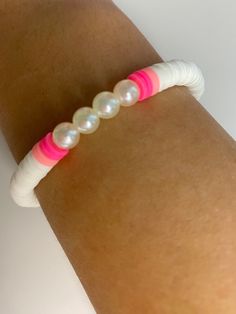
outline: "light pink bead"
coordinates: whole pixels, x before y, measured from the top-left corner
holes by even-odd
[[[158,76],[155,72],[151,67],[146,67],[148,68],[144,68],[143,71],[147,73],[147,74],[150,78],[152,82],[153,91],[152,92],[152,96],[158,93],[160,89],[160,80]]]
[[[49,158],[45,155],[44,154],[41,150],[41,149],[38,142],[37,145],[36,143],[32,149],[32,154],[35,159],[42,164],[50,167],[56,165],[58,162],[58,160],[53,160]]]

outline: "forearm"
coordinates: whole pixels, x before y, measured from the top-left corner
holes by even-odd
[[[55,126],[58,122],[70,120],[77,107],[90,106],[93,98],[99,91],[112,89],[119,79],[124,78],[133,71],[137,69],[162,60],[125,16],[112,5],[110,1],[84,1],[25,1],[23,5],[14,5],[14,0],[6,7],[0,23],[0,30],[3,35],[8,34],[0,46],[0,73],[2,80],[0,86],[1,108],[2,116],[6,118],[1,121],[10,146],[17,161],[21,160],[25,154],[36,140]],[[23,141],[15,143],[15,134]],[[12,25],[14,19],[14,28]]]
[[[42,181],[36,190],[44,211],[53,229],[86,289],[98,313],[205,313],[235,313],[235,297],[236,279],[234,267],[236,261],[235,216],[236,200],[235,195],[235,144],[190,95],[185,88],[175,87],[147,101],[122,110],[115,119],[103,122],[95,134],[81,138],[80,144]],[[1,59],[0,76],[2,83],[0,90],[1,125],[10,147],[17,161],[21,159],[38,139],[60,122],[70,120],[74,111],[79,107],[90,105],[94,96],[102,90],[111,90],[115,83],[135,70],[162,60],[137,30],[109,1],[94,1],[87,5],[88,1],[55,2],[47,4],[30,5],[11,13],[11,19],[16,14],[19,26],[10,31],[5,43],[0,44]],[[9,29],[11,22],[6,16],[1,23],[1,32]],[[30,25],[27,16],[38,23]]]

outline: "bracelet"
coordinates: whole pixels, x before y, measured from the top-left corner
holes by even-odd
[[[100,92],[94,99],[91,107],[83,107],[77,110],[73,116],[72,123],[68,122],[64,122],[57,125],[53,131],[49,133],[34,145],[32,149],[19,164],[17,169],[11,178],[10,187],[10,192],[13,199],[19,206],[26,207],[39,207],[40,205],[36,196],[34,189],[38,184],[56,164],[68,154],[70,149],[76,146],[79,142],[80,134],[90,134],[94,132],[98,129],[100,123],[100,119],[109,119],[117,115],[121,106],[129,107],[140,101],[142,101],[164,90],[176,85],[183,86],[187,86],[191,94],[198,100],[201,96],[204,90],[204,79],[200,70],[194,63],[177,60],[173,60],[168,62],[159,63],[135,72],[128,76],[128,78],[119,82],[114,88],[113,92]]]

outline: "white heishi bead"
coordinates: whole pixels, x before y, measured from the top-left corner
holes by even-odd
[[[130,80],[123,80],[116,84],[116,85],[114,88],[114,94],[121,99],[121,106],[127,106],[125,107],[131,106],[138,102],[139,96],[140,94],[139,89],[136,83]]]
[[[90,134],[96,131],[99,126],[100,122],[100,121],[99,117],[97,113],[93,108],[88,107],[84,107],[79,109],[74,113],[73,118],[73,124],[77,126],[79,130],[80,133],[86,134]]]
[[[70,149],[74,147],[78,144],[80,138],[80,134],[78,129],[74,124],[67,122],[63,122],[56,126],[53,132],[53,140],[56,145],[61,148],[68,149]]]
[[[97,113],[100,118],[107,119],[111,118],[117,115],[120,109],[120,102],[119,98],[115,96],[112,92],[101,92],[95,97],[93,101],[93,105],[92,105],[94,109]]]

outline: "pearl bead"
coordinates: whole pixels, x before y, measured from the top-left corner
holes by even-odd
[[[99,116],[98,115],[95,110],[89,107],[84,107],[79,109],[74,113],[73,117],[73,121],[74,125],[78,127],[79,132],[85,134],[90,134],[96,131],[99,126],[100,122]]]
[[[138,85],[134,82],[130,80],[123,80],[116,84],[116,85],[114,88],[114,94],[118,97],[120,98],[121,104],[123,106],[131,106],[135,104],[138,101],[140,93],[139,90]]]
[[[93,107],[99,116],[100,118],[107,119],[111,118],[118,114],[118,113],[120,109],[120,101],[113,93],[109,92],[101,92],[94,98],[93,103]]]
[[[60,124],[56,126],[53,132],[53,140],[56,145],[61,148],[68,149],[70,149],[77,145],[78,141],[79,143],[80,134],[78,129],[74,124],[66,122],[62,123],[60,123]]]

